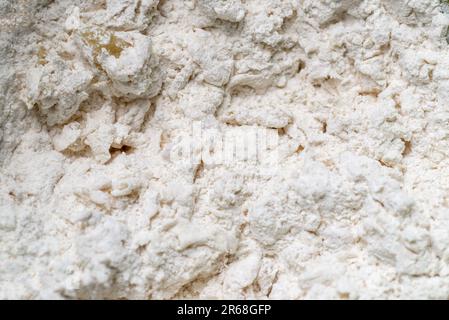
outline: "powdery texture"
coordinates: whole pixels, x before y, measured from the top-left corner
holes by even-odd
[[[449,51],[446,37],[449,23],[446,7],[437,0],[202,0],[193,1],[159,0],[6,0],[0,3],[0,298],[40,299],[44,298],[149,299],[198,298],[254,299],[294,299],[449,298],[449,111]],[[203,127],[237,139],[254,129],[265,129],[276,141],[258,162],[241,160],[217,164],[197,155],[191,163],[173,160],[173,150],[196,142],[192,127],[199,120]]]

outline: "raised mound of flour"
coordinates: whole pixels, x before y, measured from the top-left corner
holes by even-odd
[[[0,2],[0,229],[0,299],[180,299],[312,299],[449,298],[449,47],[448,43],[449,9],[439,0],[5,0]]]

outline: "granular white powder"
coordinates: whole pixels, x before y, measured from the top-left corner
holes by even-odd
[[[449,293],[449,84],[448,9],[440,0],[5,0],[0,2],[0,245],[0,299],[176,299],[180,298],[219,299],[448,299]]]

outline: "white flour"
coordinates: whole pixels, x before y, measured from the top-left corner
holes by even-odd
[[[449,298],[449,62],[447,6],[438,0],[58,0],[0,1],[0,278],[0,298],[42,299],[46,298],[173,299],[181,298],[274,299],[296,299]]]

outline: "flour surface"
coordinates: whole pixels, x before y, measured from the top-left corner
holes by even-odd
[[[2,0],[0,10],[0,299],[400,299],[448,299],[449,293],[449,11],[445,1],[430,0]]]

